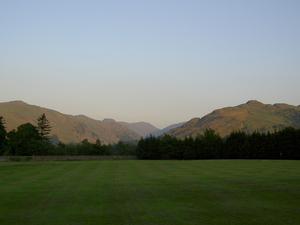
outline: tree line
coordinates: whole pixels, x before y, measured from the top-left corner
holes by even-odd
[[[0,155],[9,156],[55,155],[136,155],[140,159],[184,159],[188,160],[195,159],[300,159],[300,130],[293,127],[287,127],[277,131],[264,133],[256,131],[250,134],[240,130],[233,131],[226,138],[221,138],[219,134],[212,129],[206,129],[203,134],[199,134],[195,137],[185,137],[183,140],[167,134],[157,137],[151,135],[134,142],[124,142],[120,140],[118,143],[106,145],[99,139],[92,143],[85,139],[78,143],[64,143],[60,142],[55,145],[51,143],[50,136],[51,126],[44,113],[37,120],[37,127],[30,123],[23,124],[7,133],[4,118],[0,115]]]
[[[186,137],[182,140],[168,134],[158,137],[150,136],[145,138],[141,138],[137,145],[136,152],[138,159],[183,159],[187,160],[198,159],[300,159],[300,130],[293,127],[287,127],[277,131],[264,133],[256,131],[248,135],[245,131],[232,131],[231,134],[224,138],[221,138],[219,134],[212,129],[206,129],[203,134],[199,134],[194,138],[190,136]]]
[[[22,156],[45,155],[98,155],[102,156],[109,155],[134,155],[135,153],[136,144],[124,142],[120,140],[118,143],[106,145],[102,143],[99,138],[93,143],[89,142],[86,138],[79,143],[64,143],[60,142],[54,145],[51,141],[50,137],[51,125],[45,114],[43,114],[37,118],[37,127],[30,123],[23,124],[8,132],[6,130],[4,117],[0,116],[0,155],[7,156]]]

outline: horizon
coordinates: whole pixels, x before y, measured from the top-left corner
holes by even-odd
[[[300,39],[300,1],[249,1],[173,1],[166,0],[145,2],[127,1],[100,1],[92,2],[64,0],[60,1],[42,2],[35,0],[28,2],[14,1],[1,1],[0,16],[1,40],[3,44],[0,53],[0,74],[2,85],[1,103],[18,99],[29,104],[55,110],[68,115],[83,115],[99,120],[109,118],[130,123],[139,122],[147,122],[160,129],[197,117],[202,117],[217,109],[242,104],[255,99],[265,104],[284,103],[299,106],[298,85],[300,81]]]

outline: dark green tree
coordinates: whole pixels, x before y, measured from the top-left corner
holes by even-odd
[[[78,155],[79,149],[79,144],[77,143],[65,143],[59,142],[53,149],[53,154],[56,155],[67,155],[71,156],[72,155]]]
[[[200,135],[200,143],[201,155],[200,157],[204,159],[212,159],[221,158],[221,156],[223,149],[224,144],[223,140],[217,132],[216,132],[212,129],[209,128],[205,130],[203,135]]]
[[[261,133],[257,131],[255,131],[250,135],[248,136],[249,150],[249,158],[258,159],[263,159],[267,158],[266,151],[267,153],[267,135],[263,132]]]
[[[139,142],[138,143],[136,150],[137,157],[140,159],[159,159],[161,158],[159,150],[160,141],[159,138],[156,137],[152,135],[149,136],[145,138],[141,138]]]
[[[121,140],[120,139],[116,145],[115,144],[115,149],[118,155],[135,155],[135,147],[127,142],[125,142]]]
[[[249,158],[249,145],[247,135],[244,131],[237,130],[239,131],[232,131],[228,138],[226,139],[225,146],[226,158],[235,159],[242,159]]]
[[[100,139],[98,137],[96,141],[93,145],[93,150],[92,155],[99,155],[103,156],[106,155],[110,155],[110,153],[109,149],[106,145],[102,144]]]
[[[102,152],[102,147],[103,147],[100,139],[98,137],[97,139],[93,145],[93,150],[92,155],[103,155]]]
[[[38,121],[37,124],[38,125],[37,128],[39,132],[40,139],[43,141],[49,141],[49,139],[50,139],[48,135],[50,134],[51,128],[49,120],[47,119],[45,113],[44,113],[36,120]]]
[[[183,152],[181,142],[183,142],[179,139],[173,136],[166,134],[164,135],[159,140],[159,154],[161,159],[182,159],[183,157]]]
[[[93,144],[88,141],[88,139],[84,139],[77,147],[78,147],[78,154],[81,155],[93,155],[94,149]]]
[[[110,155],[112,154],[110,146],[108,146],[104,144],[103,145],[99,139],[97,139],[95,144],[94,145],[94,150],[95,148],[98,153],[99,151],[99,155],[104,156]]]
[[[49,142],[45,142],[41,141],[38,129],[33,125],[31,123],[27,123],[21,125],[15,130],[10,131],[7,135],[8,139],[8,145],[9,151],[8,155],[18,155],[22,156],[35,155],[47,155],[52,151],[53,147],[51,143]]]
[[[283,129],[279,131],[278,130],[278,135],[276,141],[276,145],[278,149],[277,153],[277,157],[280,159],[295,159],[296,153],[300,149],[300,145],[299,136],[298,136],[295,128],[293,127],[287,127]]]
[[[295,137],[296,139],[296,143],[294,151],[294,159],[298,159],[299,161],[300,157],[300,129],[299,127],[296,131]]]
[[[189,137],[185,137],[185,139],[183,141],[183,159],[189,160],[192,159],[197,159],[197,157],[195,143],[194,139],[190,136]]]
[[[16,131],[14,130],[13,130],[8,134],[10,146],[12,147],[12,151],[13,155],[19,155],[23,156],[28,155],[40,155],[41,145],[39,135],[39,133],[36,127],[30,123],[26,123],[19,126]]]
[[[0,154],[1,156],[4,152],[5,147],[7,142],[7,132],[5,128],[6,128],[4,124],[5,124],[5,120],[4,119],[1,115],[0,117]]]
[[[197,134],[194,140],[195,155],[195,159],[201,159],[205,158],[203,156],[203,139],[201,134]]]

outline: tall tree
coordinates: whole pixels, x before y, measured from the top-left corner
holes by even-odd
[[[38,152],[42,149],[41,146],[43,143],[39,141],[39,133],[36,127],[30,123],[26,123],[19,126],[18,125],[17,131],[13,130],[8,134],[9,140],[9,144],[12,149],[11,148],[11,153],[14,155],[22,155],[20,156],[29,155],[36,155],[41,154]]]
[[[249,146],[247,134],[246,135],[245,131],[237,130],[235,130],[231,132],[230,136],[226,139],[225,146],[226,152],[226,156],[231,159],[240,159],[249,158],[249,149],[250,147]]]
[[[37,120],[38,127],[40,139],[43,141],[49,141],[49,137],[48,135],[50,134],[51,128],[49,120],[47,119],[45,113],[43,113]]]
[[[186,137],[188,136],[186,136],[183,141],[182,143],[183,147],[183,159],[196,159],[197,156],[196,153],[195,141],[194,140],[192,137],[193,136]]]
[[[157,159],[161,158],[159,150],[160,140],[160,139],[150,134],[151,135],[145,138],[141,138],[139,142],[138,143],[136,150],[137,157],[140,159]]]
[[[1,115],[0,118],[0,155],[2,155],[2,151],[1,148],[2,150],[4,146],[6,141],[7,132],[5,128],[7,127],[4,126],[5,122],[5,121]]]
[[[201,158],[205,159],[209,159],[220,158],[221,153],[222,155],[223,147],[224,143],[223,140],[218,133],[214,130],[210,128],[208,128],[204,131],[204,135],[200,135],[201,147],[200,146],[201,152]]]
[[[166,134],[159,138],[160,143],[159,144],[159,151],[161,159],[183,159],[182,141],[179,139],[173,136]]]

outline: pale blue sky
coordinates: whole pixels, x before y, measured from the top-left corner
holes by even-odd
[[[189,0],[109,1],[88,1],[70,0],[32,1],[0,0],[0,73],[1,89],[0,102],[19,100],[73,115],[83,114],[96,119],[112,118],[118,121],[135,122],[146,121],[161,129],[171,124],[189,120],[194,117],[202,117],[215,109],[242,104],[252,99],[271,104],[277,103],[300,104],[299,84],[300,78],[300,1],[296,0],[221,0],[193,1]]]

